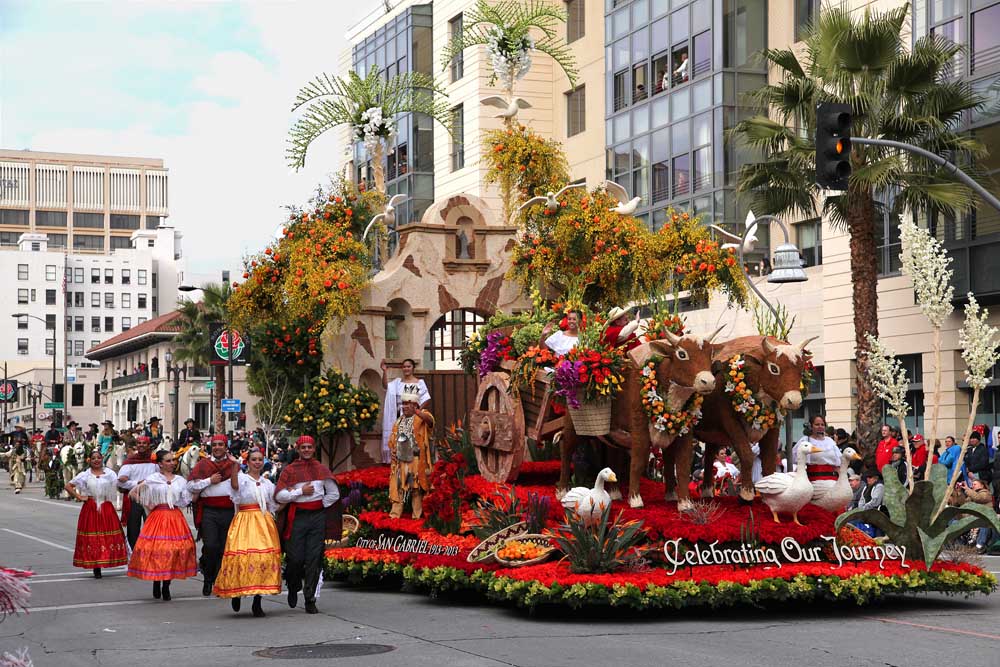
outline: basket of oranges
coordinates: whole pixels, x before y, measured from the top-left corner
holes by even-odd
[[[538,534],[521,534],[507,540],[494,554],[495,561],[504,567],[518,567],[536,564],[542,562],[555,553],[556,549],[552,546],[549,536]]]

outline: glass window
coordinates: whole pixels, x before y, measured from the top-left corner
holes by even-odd
[[[822,265],[822,224],[820,219],[811,220],[795,225],[797,237],[797,244],[801,251],[802,258],[806,267]]]
[[[459,81],[464,75],[464,53],[458,53],[451,63],[451,82]],[[462,34],[463,28],[463,15],[460,14],[449,20],[449,36],[452,41]],[[391,56],[387,59],[395,61],[394,42],[390,41],[390,45],[393,47]]]
[[[678,197],[686,195],[690,192],[690,159],[688,154],[684,154],[673,159],[673,197]]]
[[[567,115],[567,136],[573,136],[586,130],[586,95],[585,86],[578,86],[580,87],[566,93]]]
[[[91,303],[92,307],[100,307],[101,303],[101,294],[98,292],[91,292]]]
[[[100,317],[91,317],[91,332],[101,332],[101,324]]]
[[[73,216],[73,228],[93,228],[100,229],[104,227],[104,214],[100,213],[87,213],[75,212]]]
[[[673,155],[689,152],[690,146],[690,124],[685,122],[675,124],[671,128],[671,150]]]
[[[451,139],[451,160],[452,171],[457,171],[465,167],[464,144],[464,106],[460,104],[451,110],[451,116],[453,133]]]
[[[692,91],[693,109],[695,113],[712,108],[712,80],[706,79],[693,86]]]
[[[123,293],[121,296],[121,300],[122,308],[125,309],[131,308],[131,294],[127,293]]]
[[[954,16],[961,14],[965,9],[965,4],[964,0],[931,0],[931,23],[937,23]]]
[[[104,332],[113,332],[114,328],[114,317],[104,317]]]
[[[632,117],[633,135],[639,135],[648,131],[649,127],[649,110],[648,106],[641,106],[631,112]]]
[[[613,122],[614,136],[614,142],[619,142],[624,140],[628,140],[631,135],[630,126],[630,114],[623,114],[614,118]]]
[[[698,78],[710,74],[712,70],[712,43],[711,30],[696,34],[693,40],[693,61],[692,78]]]
[[[73,269],[74,277],[74,282],[82,284],[84,281],[84,271],[82,267],[76,267]]]
[[[17,274],[18,280],[29,280],[29,264],[18,264],[17,269]]]
[[[753,56],[767,46],[767,0],[723,0],[723,67],[740,67],[757,64],[752,62]]]
[[[45,280],[50,282],[56,280],[56,265],[45,265]]]
[[[121,285],[130,285],[130,269],[121,269]]]
[[[104,270],[104,284],[114,284],[114,273],[113,269],[108,268]]]
[[[19,316],[15,319],[17,319],[17,329],[26,330],[28,329],[28,318],[25,314],[25,316]]]
[[[110,238],[110,249],[114,250],[119,249],[127,249],[133,247],[130,238],[126,236],[118,236],[112,235]],[[151,248],[154,241],[150,240],[149,243]]]
[[[686,40],[683,44],[675,46],[671,52],[672,81],[674,85],[678,85],[687,82],[690,76],[689,49]]]
[[[91,284],[100,284],[100,268],[91,268]]]
[[[74,307],[83,308],[84,306],[84,302],[85,292],[74,292]]]
[[[634,67],[632,72],[634,89],[632,99],[634,104],[646,99],[649,95],[647,75],[648,71],[648,66],[645,62]]]
[[[972,14],[971,67],[973,71],[995,67],[1000,61],[1000,3]]]
[[[647,0],[633,0],[631,8],[633,26],[637,26],[645,24],[649,19]]]
[[[160,226],[161,220],[161,216],[146,215],[145,220],[145,229],[156,229]]]
[[[628,8],[626,7],[614,13],[611,18],[613,34],[613,38],[617,39],[627,34],[629,30],[629,17]]]
[[[712,113],[706,113],[698,116],[693,119],[693,130],[692,134],[691,145],[695,146],[699,146],[711,143],[712,139]]]
[[[126,331],[130,329],[131,327],[131,318],[129,317],[122,317],[122,331]]]
[[[73,247],[77,250],[85,250],[104,251],[104,236],[99,236],[75,234],[73,236]]]
[[[67,213],[64,211],[36,211],[36,216],[35,221],[37,226],[67,227]]]
[[[819,0],[794,0],[794,41],[802,41],[806,35],[806,30],[813,22],[818,15],[820,10],[820,5]]]
[[[614,171],[615,175],[625,173],[631,171],[630,153],[629,144],[626,144],[615,147],[614,152]]]
[[[46,301],[46,305],[56,305],[56,289],[46,289],[45,291]]]
[[[74,316],[73,321],[73,331],[78,332],[84,332],[84,316]]]
[[[20,355],[29,355],[29,344],[27,338],[17,338],[17,353]]]
[[[48,242],[48,246],[50,249],[59,248],[66,248],[67,240],[67,234],[60,234],[48,233],[47,236]]]
[[[694,33],[698,33],[711,27],[711,4],[709,0],[697,0],[691,5],[692,21],[692,28]]]
[[[566,0],[567,22],[567,33],[566,42],[570,43],[579,39],[585,35],[585,10],[584,8],[585,0]]]
[[[147,296],[144,292],[137,295],[137,307],[143,309],[147,307]]]
[[[699,191],[712,187],[713,182],[712,173],[712,150],[711,146],[707,146],[694,151],[693,156],[694,178],[694,191]]]
[[[45,341],[45,356],[51,356],[55,354],[55,339],[46,338]]]
[[[675,91],[671,96],[671,115],[672,119],[677,120],[685,118],[690,114],[690,88],[686,88]]]
[[[56,327],[56,314],[45,314],[45,329],[54,331]]]
[[[71,405],[74,407],[80,407],[84,405],[84,385],[78,384],[73,384],[71,387]],[[82,341],[77,341],[80,345],[81,350],[80,354],[82,354]]]
[[[0,209],[0,225],[9,225],[28,226],[29,215],[29,211],[24,210]]]
[[[119,229],[136,230],[140,228],[140,216],[136,215],[114,214],[110,214],[110,229]]]
[[[104,306],[107,308],[114,308],[114,293],[104,293]]]
[[[139,269],[138,272],[138,285],[147,285],[147,270]]]
[[[653,91],[654,95],[668,89],[670,81],[670,75],[671,69],[669,65],[670,59],[669,52],[665,51],[655,56],[652,61],[653,75],[653,82],[654,86]]]
[[[652,151],[651,155],[652,165],[652,201],[657,202],[669,199],[670,193],[669,168],[669,142],[668,129],[663,129],[652,133]]]
[[[682,41],[686,41],[690,33],[690,15],[689,6],[686,6],[674,12],[670,16],[670,43],[675,45]]]
[[[627,106],[629,98],[628,91],[628,79],[629,75],[628,71],[615,73],[613,81],[613,110],[616,112],[623,109]]]

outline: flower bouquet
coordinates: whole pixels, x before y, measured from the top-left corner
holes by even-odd
[[[561,358],[548,348],[543,346],[532,346],[523,354],[519,357],[511,376],[511,386],[514,393],[529,387],[534,393],[536,372],[546,368],[554,368]]]
[[[581,340],[581,345],[573,348],[556,368],[555,377],[556,395],[565,401],[578,435],[605,435],[610,431],[611,407],[611,398],[621,390],[625,379],[626,359],[620,348],[613,348],[596,342],[586,346]]]
[[[487,334],[485,346],[480,354],[477,366],[478,374],[480,379],[499,368],[504,361],[512,361],[516,360],[511,336],[500,329]]]

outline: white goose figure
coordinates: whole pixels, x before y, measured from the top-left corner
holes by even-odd
[[[819,448],[810,445],[799,447],[797,451],[795,472],[791,473],[774,473],[764,477],[755,485],[757,490],[761,493],[763,501],[770,508],[775,522],[780,523],[778,513],[782,512],[792,514],[795,524],[802,525],[796,514],[812,499],[813,488],[807,475],[806,466],[807,455],[820,452]]]
[[[614,472],[609,468],[604,468],[598,475],[593,490],[585,487],[575,487],[566,492],[560,501],[563,506],[576,512],[587,525],[596,525],[601,521],[604,509],[610,507],[612,499],[604,487],[605,483],[614,483],[618,481]]]
[[[862,459],[853,448],[848,447],[843,450],[840,471],[836,480],[817,480],[812,482],[813,490],[811,502],[822,508],[835,513],[841,513],[854,497],[848,478],[848,468],[851,461]]]

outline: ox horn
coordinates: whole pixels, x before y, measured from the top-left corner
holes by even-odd
[[[672,346],[677,346],[682,338],[668,330],[665,330],[664,333],[665,337]]]
[[[762,338],[762,347],[766,354],[774,354],[776,351],[776,347],[766,336]]]
[[[711,343],[716,337],[725,327],[726,325],[724,324],[717,329],[710,335],[705,339],[707,342]]]
[[[800,354],[805,354],[806,346],[813,341],[818,339],[820,336],[815,336],[810,338],[809,338],[797,345],[796,348]]]

